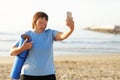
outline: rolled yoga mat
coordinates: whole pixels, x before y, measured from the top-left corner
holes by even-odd
[[[20,53],[20,54],[15,57],[15,59],[12,69],[10,76],[12,79],[19,79],[20,77],[22,67],[27,57],[28,53],[29,50],[26,50]],[[22,46],[22,45],[26,38],[28,38],[28,41],[26,42],[28,42],[32,41],[30,37],[31,36],[29,36],[25,34],[24,34],[20,36],[19,45],[17,46]]]

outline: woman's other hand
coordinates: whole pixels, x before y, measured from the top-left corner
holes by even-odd
[[[28,39],[24,39],[26,40],[24,41],[22,46],[21,46],[23,50],[31,49],[33,43],[32,42],[28,42],[27,43]]]

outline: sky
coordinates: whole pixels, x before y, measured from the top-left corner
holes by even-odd
[[[16,29],[19,30],[21,30],[31,28],[32,17],[36,13],[34,12],[43,11],[48,14],[49,17],[48,26],[49,27],[57,29],[59,28],[60,29],[65,27],[66,12],[71,10],[73,18],[75,23],[75,27],[78,28],[85,27],[93,25],[120,25],[120,0],[0,0],[0,27],[2,31],[11,31],[11,32]]]

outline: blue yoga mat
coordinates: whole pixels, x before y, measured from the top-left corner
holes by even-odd
[[[20,54],[15,57],[15,61],[13,65],[12,70],[10,76],[12,79],[19,79],[20,77],[22,67],[27,57],[28,53],[29,50],[26,50],[20,53]],[[24,35],[21,35],[19,42],[19,46],[21,46],[25,40],[26,37],[25,36],[26,34],[22,34]],[[28,41],[26,42],[28,42],[32,41],[30,37],[29,37]],[[29,35],[27,35],[27,36],[28,36]]]

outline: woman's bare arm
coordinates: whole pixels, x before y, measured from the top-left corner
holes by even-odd
[[[70,36],[70,35],[74,30],[74,23],[73,19],[66,19],[66,25],[68,26],[68,30],[64,32],[58,32],[55,37],[55,40],[58,41],[63,40]]]
[[[22,52],[23,51],[22,47],[19,47],[13,46],[11,50],[10,49],[10,54],[11,56],[15,56]]]
[[[27,38],[23,43],[23,45],[19,47],[13,46],[11,50],[10,49],[10,54],[11,56],[15,56],[19,54],[23,51],[31,48],[32,46],[32,42],[27,42]]]

